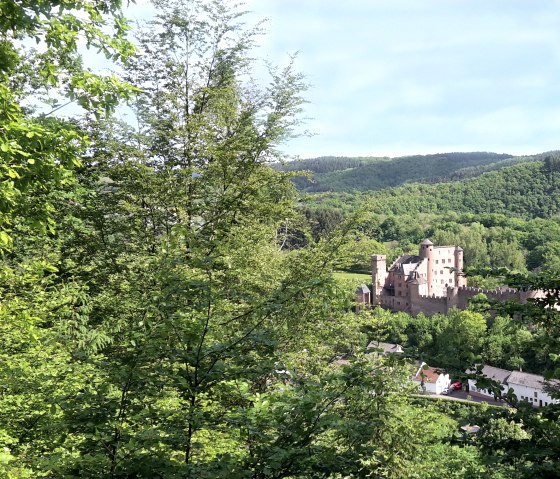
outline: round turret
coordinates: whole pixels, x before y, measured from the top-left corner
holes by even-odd
[[[372,290],[371,292],[372,304],[376,305],[380,303],[381,293],[385,285],[386,280],[387,276],[386,255],[379,255],[375,254],[371,256],[372,260],[371,262],[372,268]]]
[[[459,287],[466,286],[466,279],[462,272],[463,268],[463,250],[460,246],[456,246],[455,251],[455,286]]]
[[[425,239],[420,245],[419,252],[419,256],[423,258],[427,258],[432,255],[430,254],[433,249],[433,244],[429,239]]]
[[[428,294],[432,293],[433,279],[433,244],[430,240],[426,238],[420,245],[419,252],[419,256],[427,260],[426,272],[427,274],[427,284]]]

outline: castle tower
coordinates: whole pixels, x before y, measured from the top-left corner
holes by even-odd
[[[459,299],[458,295],[459,289],[456,285],[456,287],[448,287],[447,290],[447,312],[448,312],[454,307],[459,307]]]
[[[387,277],[386,255],[372,255],[371,263],[372,267],[372,282],[371,301],[373,306],[380,304],[381,300],[381,293],[385,285]]]
[[[434,267],[433,250],[434,247],[432,242],[429,239],[425,239],[420,245],[419,252],[419,256],[427,260],[427,283],[428,295],[431,295],[433,292],[433,271]]]
[[[460,246],[456,246],[455,251],[455,286],[458,287],[466,286],[467,283],[466,278],[462,273],[463,271],[463,250]]]

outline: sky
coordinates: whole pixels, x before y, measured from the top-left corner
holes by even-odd
[[[286,65],[291,54],[298,52],[295,67],[305,75],[309,84],[303,116],[307,118],[304,128],[314,135],[293,139],[282,149],[292,156],[303,158],[322,156],[393,156],[460,151],[489,151],[522,155],[560,149],[560,0],[245,0],[250,14],[246,19],[249,24],[267,17],[266,29],[268,34],[260,39],[259,56],[279,65]],[[131,13],[143,16],[141,6],[135,6]]]

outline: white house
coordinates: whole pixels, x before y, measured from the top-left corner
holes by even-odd
[[[444,390],[448,389],[450,385],[450,379],[449,374],[444,373],[436,368],[428,367],[423,361],[418,368],[415,375],[412,378],[413,382],[417,384],[420,390],[434,394],[442,394]]]
[[[535,407],[541,407],[553,403],[559,403],[560,401],[553,399],[548,393],[544,391],[546,382],[543,376],[519,371],[510,371],[490,366],[484,365],[481,372],[488,378],[494,380],[500,384],[502,391],[506,392],[511,388],[518,400],[524,400],[530,403]],[[477,388],[475,379],[468,379],[470,393],[493,398],[493,394],[484,388]]]
[[[536,407],[541,407],[553,403],[558,403],[559,401],[551,398],[549,394],[544,391],[545,381],[544,377],[539,375],[531,374],[519,371],[512,371],[507,380],[508,386],[513,389],[513,391],[518,399],[527,401]]]
[[[506,380],[511,375],[511,371],[495,367],[484,365],[482,370],[483,375],[499,383],[502,391],[507,392],[508,388]],[[492,392],[485,388],[477,388],[475,379],[468,379],[469,391],[470,392],[489,398],[493,398],[494,396]],[[471,373],[475,371],[466,371]]]

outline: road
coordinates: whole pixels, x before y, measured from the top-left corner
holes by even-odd
[[[438,397],[445,398],[451,400],[463,400],[472,402],[485,403],[496,406],[508,406],[502,401],[496,401],[492,399],[479,395],[475,393],[469,393],[462,391],[454,391],[450,394],[446,395],[432,395]]]

